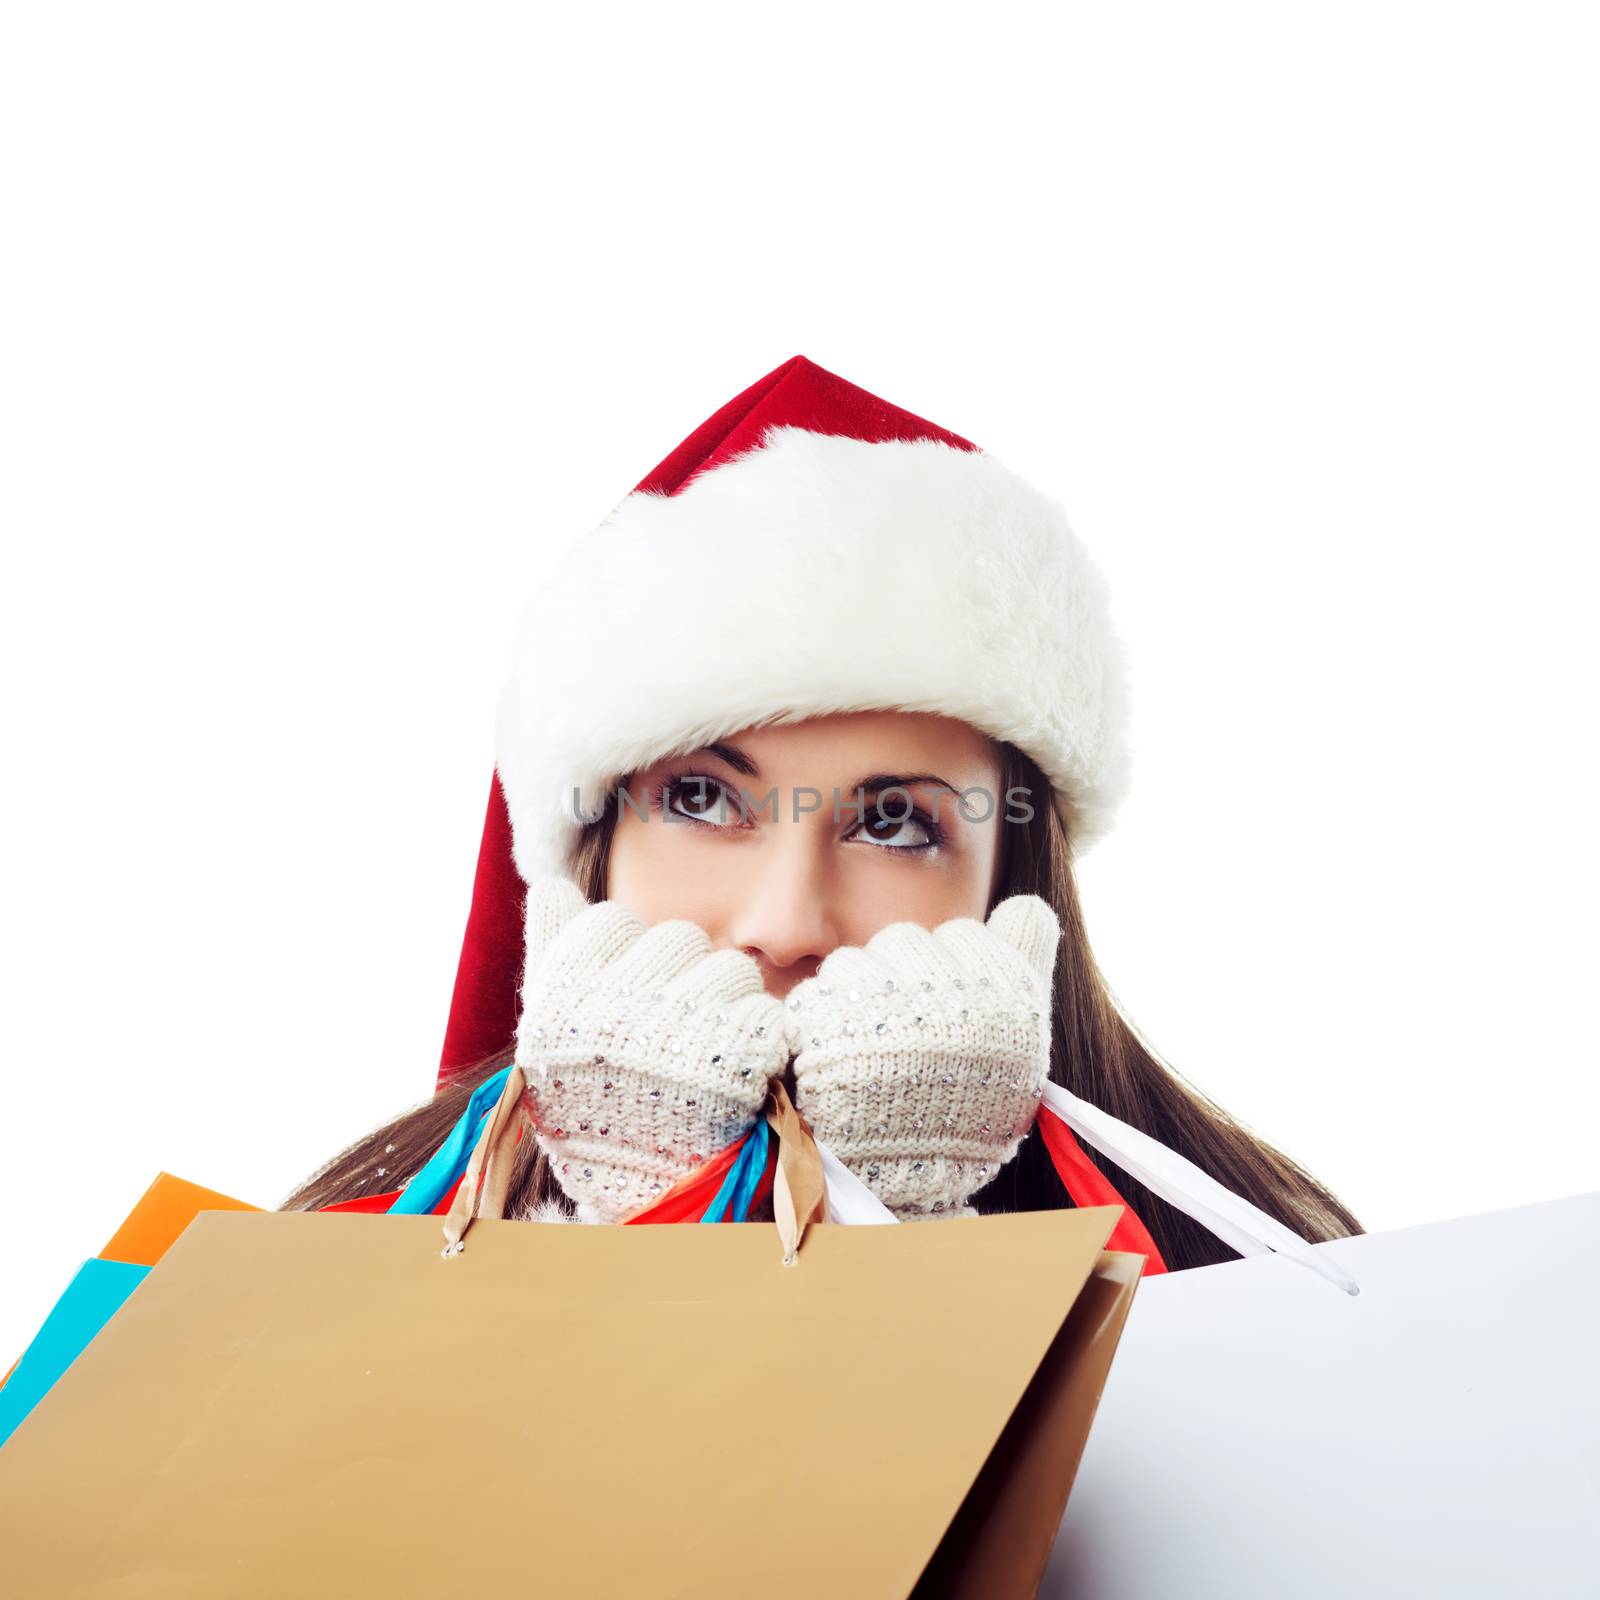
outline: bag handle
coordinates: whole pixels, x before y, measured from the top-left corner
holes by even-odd
[[[440,1254],[449,1257],[464,1250],[464,1236],[474,1219],[502,1220],[517,1146],[532,1122],[524,1102],[526,1083],[520,1066],[511,1066],[499,1100],[485,1122],[443,1225],[445,1245]],[[774,1219],[782,1246],[782,1264],[794,1265],[807,1225],[828,1220],[827,1184],[822,1156],[807,1122],[794,1105],[781,1079],[772,1085],[764,1118],[779,1142],[773,1182]]]
[[[783,1248],[782,1265],[795,1265],[804,1231],[810,1223],[828,1221],[827,1185],[822,1157],[808,1123],[795,1107],[781,1078],[773,1083],[765,1119],[778,1139],[778,1156],[773,1183],[774,1218]]]
[[[476,1217],[502,1220],[517,1146],[531,1121],[524,1104],[525,1078],[519,1065],[511,1065],[499,1100],[486,1120],[442,1227],[446,1242],[441,1256],[458,1255],[464,1248],[463,1235]]]

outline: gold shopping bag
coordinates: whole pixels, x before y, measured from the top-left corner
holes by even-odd
[[[458,1596],[578,1588],[596,1596],[1029,1596],[1036,1591],[1144,1258],[1104,1252],[1114,1207],[857,1227],[820,1223],[816,1150],[781,1089],[770,1123],[781,1134],[778,1224],[614,1227],[500,1221],[507,1136],[521,1115],[519,1073],[481,1138],[450,1218],[424,1216],[210,1211],[199,1214],[0,1452],[0,1536],[8,1597],[59,1600],[315,1596]]]

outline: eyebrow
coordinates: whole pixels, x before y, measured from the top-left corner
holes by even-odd
[[[949,782],[935,773],[901,774],[878,772],[864,777],[848,787],[852,793],[858,788],[871,796],[896,787],[909,787],[923,783],[935,784],[954,794],[960,793]],[[718,740],[702,747],[702,752],[716,757],[746,776],[760,777],[759,765],[740,747]]]

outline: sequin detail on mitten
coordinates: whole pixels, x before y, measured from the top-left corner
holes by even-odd
[[[586,905],[562,924],[525,975],[516,1059],[524,1070],[537,1139],[563,1192],[574,1202],[578,1221],[621,1221],[742,1135],[754,1121],[767,1097],[769,1079],[783,1070],[789,1058],[781,1005],[765,991],[758,965],[740,950],[713,950],[708,933],[686,918],[663,921],[648,928],[620,902]],[[536,885],[529,895],[529,921],[545,916],[546,898],[563,892]]]

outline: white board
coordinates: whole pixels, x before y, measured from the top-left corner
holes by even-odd
[[[1358,1279],[1362,1294],[1349,1298],[1299,1265],[1266,1257],[1142,1280],[1087,1446],[1040,1596],[1117,1600],[1353,1596],[1600,1596],[1600,1386],[1595,1339],[1600,1317],[1600,1193],[1323,1245]]]

